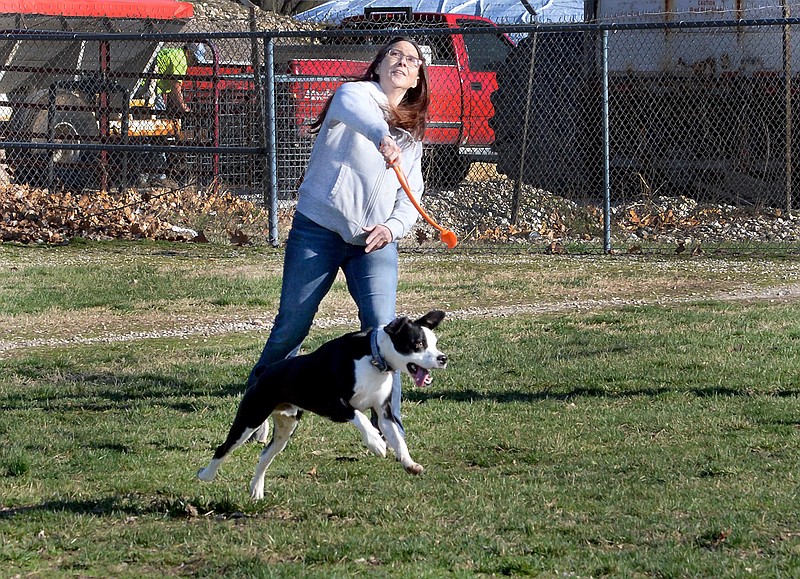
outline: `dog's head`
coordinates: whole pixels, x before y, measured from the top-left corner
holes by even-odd
[[[437,339],[433,332],[445,316],[444,311],[434,310],[414,321],[406,317],[399,317],[384,327],[384,331],[388,338],[381,348],[382,354],[389,365],[393,368],[404,371],[410,375],[418,387],[430,384],[432,380],[429,370],[436,368],[445,368],[448,360],[447,356],[437,348]]]

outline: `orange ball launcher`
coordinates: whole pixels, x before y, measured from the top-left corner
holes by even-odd
[[[458,241],[454,232],[444,228],[433,220],[418,203],[411,191],[406,178],[398,163],[392,166],[397,176],[398,181],[413,205],[422,217],[432,226],[439,231],[441,241],[446,244],[448,248],[452,249],[457,245]]]

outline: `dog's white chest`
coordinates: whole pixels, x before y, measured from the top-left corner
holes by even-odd
[[[355,379],[354,394],[350,401],[351,405],[360,410],[364,410],[382,405],[391,393],[393,374],[388,372],[380,372],[372,365],[370,356],[355,360]]]

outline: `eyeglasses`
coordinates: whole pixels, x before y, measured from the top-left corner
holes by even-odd
[[[405,59],[407,65],[411,68],[419,68],[423,61],[419,58],[415,56],[405,54],[399,50],[395,49],[391,49],[387,51],[387,56],[394,62],[400,62]]]

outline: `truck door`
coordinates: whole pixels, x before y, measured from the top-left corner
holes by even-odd
[[[462,131],[462,145],[478,149],[485,147],[487,151],[494,140],[494,134],[487,122],[494,114],[490,96],[497,88],[496,71],[502,65],[513,46],[512,42],[503,34],[486,32],[481,34],[465,34],[453,39],[464,39],[456,44],[463,46],[464,54],[459,54],[459,67],[462,73],[464,124]],[[471,27],[492,28],[491,23],[471,20],[457,20],[457,26],[464,28]]]

